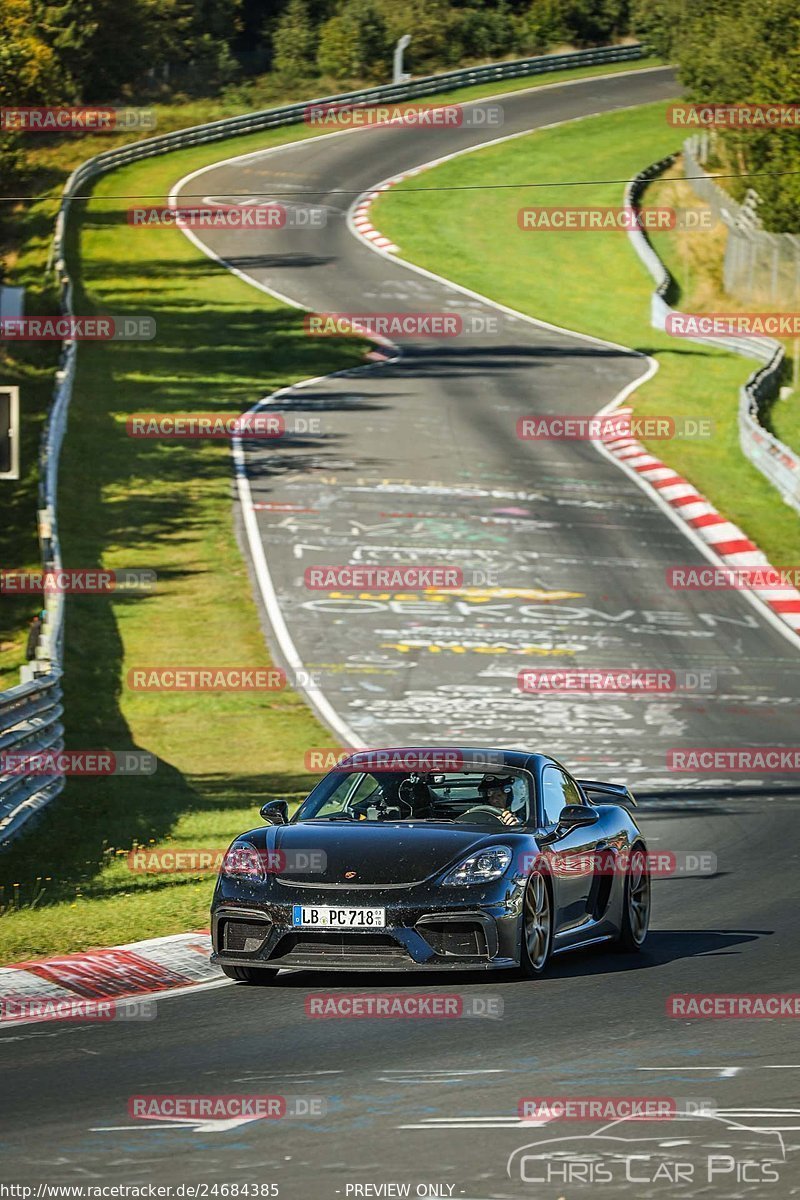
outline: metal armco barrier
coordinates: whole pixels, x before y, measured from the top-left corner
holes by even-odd
[[[63,790],[64,777],[56,775],[24,774],[2,770],[4,756],[8,754],[28,756],[45,751],[63,750],[62,695],[59,674],[54,673],[0,694],[0,847],[11,840],[27,820]]]
[[[576,67],[631,61],[645,56],[643,43],[534,57],[446,72],[398,85],[380,86],[306,101],[221,120],[138,141],[118,149],[103,152],[84,162],[70,176],[64,186],[49,263],[59,279],[61,313],[73,316],[72,285],[64,255],[66,225],[72,200],[82,195],[81,188],[103,173],[153,156],[263,130],[300,123],[310,105],[364,105],[378,101],[400,101],[437,94],[447,90],[499,80],[533,76]],[[64,596],[48,592],[45,604],[46,615],[35,668],[41,673],[30,682],[0,694],[0,752],[26,741],[37,750],[36,737],[49,737],[48,749],[63,749],[63,736],[60,680],[64,629]],[[63,343],[54,392],[40,451],[40,537],[44,569],[59,570],[62,566],[58,535],[57,500],[58,465],[77,366],[77,342],[69,339]],[[63,778],[4,776],[0,765],[0,845],[10,840],[30,817],[63,789]],[[17,725],[3,724],[18,716]]]
[[[800,458],[765,428],[760,419],[763,408],[777,398],[785,353],[781,344],[770,338],[712,338],[694,337],[687,340],[731,351],[756,360],[761,364],[740,389],[738,416],[740,443],[744,454],[778,490],[785,502],[800,512]],[[674,311],[665,299],[673,279],[642,231],[637,229],[627,233],[639,257],[655,281],[656,288],[651,297],[651,323],[654,328],[664,329],[667,316]],[[626,188],[625,205],[637,209],[646,184],[673,164],[677,156],[672,155],[646,168]]]
[[[137,141],[120,149],[104,152],[83,163],[69,178],[63,192],[62,213],[82,184],[104,172],[140,159],[223,139],[301,122],[308,107],[327,105],[365,105],[372,102],[408,100],[483,83],[538,75],[578,67],[630,61],[644,57],[647,48],[641,43],[534,57],[451,71],[414,80],[408,83],[385,85],[313,99],[195,126],[163,135]],[[56,231],[55,254],[59,254],[64,221]]]

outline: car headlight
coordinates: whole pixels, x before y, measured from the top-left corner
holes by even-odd
[[[498,879],[503,875],[512,860],[513,852],[508,846],[495,846],[473,853],[447,874],[443,881],[443,885],[463,885],[478,884]]]
[[[263,855],[250,842],[240,841],[231,845],[223,858],[219,873],[227,877],[254,882],[264,882],[266,878],[264,859]]]

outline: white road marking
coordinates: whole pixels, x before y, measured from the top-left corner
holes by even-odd
[[[460,1070],[456,1068],[450,1070],[442,1069],[428,1069],[422,1068],[418,1070],[387,1068],[378,1078],[378,1082],[384,1082],[394,1084],[429,1084],[458,1082],[469,1077],[480,1075],[505,1073],[505,1069],[466,1069]]]
[[[523,1129],[541,1127],[551,1122],[554,1118],[548,1118],[532,1120],[508,1115],[499,1116],[457,1117],[444,1117],[428,1118],[416,1123],[397,1125],[397,1129],[422,1129],[433,1130],[437,1129],[448,1131],[460,1129],[469,1130],[510,1128]]]
[[[800,1109],[796,1108],[770,1108],[730,1109],[721,1109],[717,1110],[718,1114],[725,1116],[759,1116],[782,1115],[800,1115]]]
[[[456,1073],[460,1075],[471,1074],[469,1075],[496,1073],[505,1073],[505,1069],[498,1068],[488,1069],[460,1069],[456,1068],[448,1069],[427,1069],[423,1068],[415,1071],[409,1068],[384,1068],[385,1073],[398,1074],[403,1074],[408,1073],[412,1074],[449,1075]]]
[[[670,1072],[681,1071],[707,1071],[717,1073],[719,1078],[726,1078],[733,1077],[745,1069],[751,1069],[737,1066],[733,1067],[729,1066],[725,1067],[719,1066],[693,1066],[675,1065],[677,1066],[641,1067],[636,1069],[640,1071],[651,1071],[655,1072],[660,1071]]]
[[[91,1127],[89,1132],[146,1131],[168,1129],[184,1129],[191,1132],[200,1133],[222,1133],[239,1126],[264,1119],[258,1116],[221,1119],[211,1119],[177,1118],[173,1121],[168,1123],[154,1123],[145,1118],[145,1123],[132,1125],[105,1127]]]

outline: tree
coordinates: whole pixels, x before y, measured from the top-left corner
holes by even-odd
[[[652,50],[667,61],[671,59],[679,31],[679,27],[675,20],[675,0],[633,0],[631,8],[631,31]]]
[[[673,0],[674,52],[689,100],[700,103],[796,104],[800,98],[800,13],[795,0],[708,0],[702,7]],[[754,186],[762,200],[758,213],[769,231],[800,232],[800,173],[800,131],[796,128],[755,130],[733,128],[720,130],[714,141],[716,164],[743,177],[724,181],[734,197],[741,198],[748,188]]]
[[[458,20],[454,31],[461,50],[460,58],[493,58],[508,54],[515,46],[515,30],[508,4],[502,1],[494,7],[471,5],[458,14]]]
[[[37,4],[43,36],[50,46],[66,76],[73,81],[77,100],[89,102],[113,102],[124,98],[129,87],[141,77],[152,60],[154,44],[154,0],[128,0],[121,6],[113,0],[64,0],[57,4]]]
[[[319,42],[319,32],[312,19],[308,0],[291,0],[278,22],[272,39],[273,51],[273,68],[288,79],[299,79],[313,74]]]
[[[184,88],[194,93],[207,93],[232,81],[238,72],[231,47],[239,31],[241,0],[143,0],[149,9],[152,26],[152,59],[148,66],[155,72],[164,68],[172,85]]]
[[[8,106],[57,102],[69,97],[71,89],[69,78],[55,52],[42,35],[35,0],[0,0],[0,28],[2,32],[0,39],[0,103]]]
[[[44,39],[38,24],[34,0],[0,0],[0,28],[3,32],[0,41],[0,106],[14,107],[64,102],[74,99],[72,84],[63,71],[55,53]],[[23,177],[25,166],[22,137],[14,132],[0,132],[0,180],[7,185]]]
[[[627,0],[562,0],[561,6],[563,23],[570,42],[579,46],[607,44],[627,30],[629,17]]]

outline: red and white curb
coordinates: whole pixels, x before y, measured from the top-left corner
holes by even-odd
[[[382,183],[364,196],[352,211],[352,225],[361,237],[388,253],[398,253],[400,248],[372,225],[370,218],[370,210],[373,203],[388,189],[415,172],[407,172]]]
[[[769,568],[771,564],[766,557],[741,529],[721,515],[707,499],[682,476],[650,452],[634,436],[620,436],[618,430],[611,430],[599,439],[607,451],[669,505],[674,512],[709,548],[724,565],[732,568],[755,567]],[[795,632],[800,632],[800,591],[793,587],[748,588]],[[633,417],[633,408],[621,407],[614,410],[614,420]]]
[[[198,989],[225,980],[219,967],[210,964],[211,942],[208,931],[197,931],[39,960],[27,961],[0,968],[0,1028],[58,1018],[60,1011],[69,1011],[69,1002],[118,1000]]]

